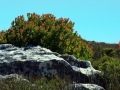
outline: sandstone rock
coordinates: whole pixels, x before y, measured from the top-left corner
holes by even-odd
[[[52,52],[51,50],[44,48],[40,46],[35,46],[29,45],[26,47],[21,47],[23,48],[16,47],[11,44],[1,44],[0,47],[0,75],[7,75],[17,73],[15,74],[20,74],[24,75],[32,73],[32,74],[36,76],[47,75],[53,76],[56,73],[62,77],[64,77],[64,75],[69,75],[74,82],[81,83],[91,83],[94,78],[95,80],[95,76],[101,73],[100,71],[94,69],[91,64],[90,61],[79,60],[75,58],[75,57],[71,55],[67,55],[63,56],[55,52]]]

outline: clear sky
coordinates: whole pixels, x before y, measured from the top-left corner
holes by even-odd
[[[73,22],[75,22],[74,29],[74,30],[78,32],[79,35],[81,35],[81,37],[87,40],[92,41],[111,43],[118,43],[118,42],[120,39],[120,0],[1,0],[0,3],[0,30],[6,30],[11,26],[11,22],[18,16],[23,15],[26,17],[28,12],[31,13],[35,12],[35,13],[40,15],[49,13],[52,14],[58,18],[62,17],[65,18],[71,18],[69,19]]]

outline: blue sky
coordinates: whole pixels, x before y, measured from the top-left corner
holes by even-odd
[[[31,13],[35,12],[35,13],[40,15],[49,13],[52,14],[58,18],[62,17],[65,18],[71,18],[69,19],[73,22],[75,22],[74,29],[74,30],[78,32],[79,35],[81,35],[81,37],[87,40],[92,41],[111,43],[118,43],[118,42],[120,39],[120,0],[1,0],[0,5],[0,30],[7,30],[11,25],[11,23],[17,16],[24,15],[25,19],[27,16],[27,12]]]

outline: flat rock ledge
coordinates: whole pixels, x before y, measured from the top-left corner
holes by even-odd
[[[62,77],[69,75],[71,77],[72,81],[76,83],[77,84],[70,84],[73,86],[77,87],[76,90],[105,90],[104,88],[99,86],[95,84],[85,84],[88,83],[94,83],[93,80],[98,79],[95,77],[101,74],[101,71],[95,70],[92,66],[90,61],[76,59],[73,55],[62,55],[45,48],[38,45],[38,46],[29,45],[25,47],[20,48],[15,46],[11,44],[0,44],[0,80],[3,80],[9,78],[16,78],[18,81],[21,77],[20,74],[24,75],[28,74],[27,75],[31,73],[36,76],[48,75],[48,73],[51,77],[56,74],[56,73]],[[22,77],[22,80],[27,80],[25,81],[29,82],[29,80]],[[82,88],[84,89],[81,89]]]

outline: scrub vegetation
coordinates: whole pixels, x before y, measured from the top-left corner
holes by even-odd
[[[27,20],[25,20],[24,16],[19,16],[13,20],[9,29],[5,31],[2,30],[0,33],[0,44],[4,44],[7,43],[12,44],[19,47],[24,47],[28,45],[39,45],[49,49],[54,52],[57,52],[61,54],[70,54],[75,56],[76,58],[85,60],[89,60],[91,61],[94,68],[99,70],[103,72],[104,73],[99,80],[94,82],[101,86],[102,86],[107,90],[120,90],[120,45],[116,44],[108,44],[103,42],[99,43],[94,41],[89,41],[85,40],[79,35],[78,35],[77,31],[74,31],[73,26],[74,28],[74,23],[67,18],[60,18],[56,19],[55,15],[49,14],[42,14],[42,16],[39,15],[34,13],[27,13]],[[59,79],[61,78],[56,76],[56,78],[52,78],[54,79],[48,81],[45,77],[40,78],[36,80],[33,80],[34,83],[36,83],[34,87],[32,83],[20,82],[15,82],[11,81],[6,84],[6,82],[0,82],[0,86],[1,90],[50,90],[62,90],[63,87],[68,84],[68,79],[69,81],[71,80],[66,77],[66,79]]]

